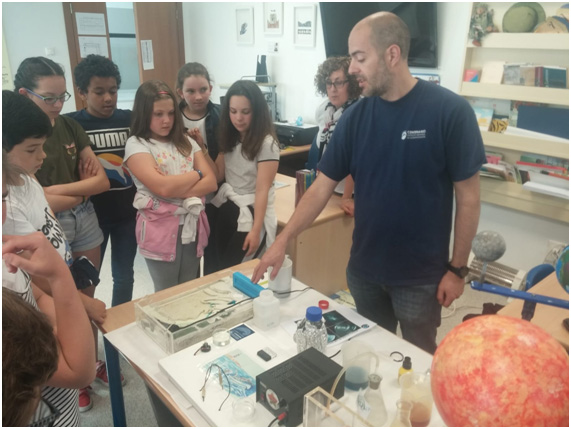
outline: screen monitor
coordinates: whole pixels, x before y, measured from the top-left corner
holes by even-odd
[[[411,43],[408,62],[409,66],[414,67],[436,68],[438,66],[437,57],[437,3],[428,2],[320,2],[320,8],[326,53],[326,57],[348,55],[348,39],[350,31],[356,23],[367,16],[380,11],[389,11],[400,17],[408,25],[411,35]]]

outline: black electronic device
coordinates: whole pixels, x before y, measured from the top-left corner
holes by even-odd
[[[298,126],[275,123],[276,133],[281,146],[301,146],[311,144],[318,131],[319,127],[317,126]]]
[[[320,2],[320,8],[326,53],[326,57],[348,55],[348,36],[355,24],[367,16],[380,11],[389,11],[400,17],[408,26],[411,36],[410,49],[408,59],[408,66],[415,67],[435,68],[438,66],[437,55],[437,3],[433,2]]]
[[[341,366],[314,348],[309,348],[284,362],[264,372],[256,377],[256,399],[276,417],[286,413],[282,423],[289,427],[296,426],[303,422],[303,411],[304,395],[320,385],[324,390],[330,391],[337,376],[342,370]],[[344,395],[344,374],[336,386],[334,395],[337,399]]]

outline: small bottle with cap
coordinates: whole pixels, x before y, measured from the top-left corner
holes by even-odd
[[[271,290],[262,290],[260,293],[258,298],[254,299],[253,304],[253,309],[254,315],[253,322],[260,330],[267,330],[278,326],[280,319],[280,307],[279,300],[276,298]]]
[[[402,365],[400,369],[399,367],[398,378],[400,384],[400,379],[403,374],[408,373],[413,371],[412,368],[411,358],[408,356],[404,356],[404,360]]]
[[[328,336],[325,324],[325,322],[322,317],[322,309],[315,306],[311,306],[307,308],[305,318],[300,321],[294,334],[294,340],[297,345],[298,354],[299,353],[311,347],[313,347],[324,354],[325,352],[328,340]]]

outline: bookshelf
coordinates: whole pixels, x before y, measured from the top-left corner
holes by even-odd
[[[481,47],[474,46],[468,38],[465,51],[463,72],[467,69],[481,69],[484,63],[490,61],[504,61],[508,63],[532,63],[565,67],[569,67],[569,34],[501,33],[490,33],[483,38]],[[568,200],[529,191],[520,184],[505,182],[481,176],[481,201],[567,223],[569,222],[569,204]],[[468,82],[461,82],[459,94],[466,97],[542,103],[554,106],[569,107],[569,89],[552,88]],[[482,131],[482,136],[485,146],[493,151],[502,152],[507,162],[514,163],[523,152],[569,159],[569,141],[554,141],[547,138],[504,134]],[[494,22],[501,23],[502,3],[493,3],[496,12]],[[550,16],[549,3],[542,3],[548,16]],[[505,3],[506,8],[514,3]]]

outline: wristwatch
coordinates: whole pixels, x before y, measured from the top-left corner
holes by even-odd
[[[201,170],[198,169],[194,170],[198,173],[199,177],[199,179],[202,179],[203,177],[203,172],[202,174]]]
[[[469,273],[469,267],[465,266],[457,267],[452,266],[450,263],[447,263],[446,268],[460,278],[465,278]]]

